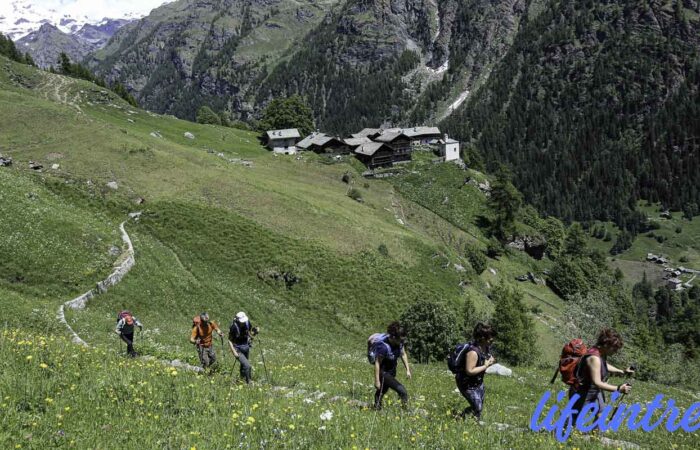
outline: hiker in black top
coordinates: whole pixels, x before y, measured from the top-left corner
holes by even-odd
[[[127,344],[127,354],[132,357],[136,357],[137,354],[133,346],[135,326],[139,328],[142,332],[143,326],[129,311],[123,311],[119,316],[116,327],[115,332],[119,335],[121,340]]]
[[[617,386],[606,383],[610,374],[617,374],[621,375],[634,373],[634,369],[630,367],[624,370],[618,369],[607,362],[607,357],[618,352],[624,345],[622,338],[615,330],[607,328],[601,331],[594,346],[589,349],[587,353],[581,360],[577,369],[577,377],[580,381],[577,388],[571,389],[569,393],[570,398],[575,393],[580,395],[579,399],[574,405],[574,411],[571,424],[575,424],[578,414],[587,403],[598,402],[598,416],[602,411],[605,400],[603,391],[616,392],[627,394],[631,391],[631,385],[625,383]]]
[[[248,318],[245,312],[238,312],[231,325],[228,339],[230,348],[234,356],[240,363],[240,378],[245,380],[248,385],[251,381],[251,377],[252,367],[249,362],[249,353],[252,346],[252,336],[256,335],[258,331],[257,327],[252,327]]]
[[[375,409],[381,409],[383,397],[389,389],[394,390],[399,396],[404,407],[408,404],[408,394],[405,388],[396,378],[398,358],[401,359],[406,370],[406,374],[409,379],[412,376],[406,352],[404,348],[405,338],[405,329],[397,322],[393,322],[388,326],[386,338],[381,342],[377,343],[375,351],[376,357],[374,365],[375,369],[375,388],[376,388],[374,405]]]
[[[465,418],[470,411],[478,421],[481,417],[482,412],[485,390],[483,379],[487,368],[495,363],[495,359],[491,354],[491,346],[495,333],[491,326],[482,323],[478,323],[473,332],[473,340],[464,351],[466,352],[466,357],[464,357],[464,369],[455,375],[456,383],[460,392],[465,398],[469,402],[469,406],[463,410],[460,417]]]

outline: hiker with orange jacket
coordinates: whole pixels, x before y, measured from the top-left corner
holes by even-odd
[[[120,339],[127,344],[127,354],[131,357],[136,357],[137,355],[133,346],[135,326],[137,326],[141,330],[143,330],[143,326],[130,311],[123,311],[119,313],[115,333],[119,335]]]
[[[216,357],[213,344],[213,332],[216,331],[221,338],[223,334],[216,323],[210,320],[207,313],[204,312],[197,316],[193,320],[193,325],[190,340],[191,343],[197,346],[199,358],[203,369],[206,369],[216,362]]]

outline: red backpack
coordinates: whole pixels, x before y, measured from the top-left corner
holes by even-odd
[[[126,324],[131,325],[133,324],[133,317],[132,313],[128,310],[124,310],[124,311],[119,312],[117,319],[117,323],[122,319],[124,319]]]
[[[577,368],[582,358],[587,354],[588,348],[581,338],[576,338],[565,344],[562,350],[558,367],[550,383],[554,383],[558,375],[561,374],[561,378],[564,383],[575,388],[578,387],[579,381],[577,374]]]

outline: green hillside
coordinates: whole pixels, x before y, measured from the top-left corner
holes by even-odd
[[[536,400],[549,387],[547,381],[565,335],[565,303],[543,284],[519,283],[536,324],[538,357],[532,366],[514,368],[513,378],[489,378],[485,426],[453,420],[463,403],[443,362],[416,366],[408,385],[413,407],[404,412],[392,401],[381,414],[366,409],[373,390],[364,351],[366,337],[396,318],[415,300],[427,299],[447,304],[458,318],[468,298],[482,318],[493,312],[492,288],[527,272],[540,273],[553,265],[548,258],[538,261],[517,250],[503,250],[498,259],[486,258],[486,270],[477,275],[464,249],[486,250],[490,241],[484,224],[495,218],[486,195],[463,178],[486,179],[482,173],[432,163],[430,155],[421,155],[395,179],[363,180],[356,162],[348,158],[333,164],[314,155],[274,156],[259,145],[256,134],[221,127],[200,125],[132,108],[115,95],[92,84],[36,70],[0,57],[0,153],[13,158],[13,166],[0,168],[0,311],[4,317],[0,345],[0,407],[3,413],[0,441],[5,448],[75,447],[80,448],[146,447],[187,448],[368,448],[427,447],[550,448],[558,443],[552,435],[525,431]],[[221,363],[211,376],[166,366],[163,361],[179,360],[195,365],[197,357],[187,340],[192,317],[204,309],[225,328],[236,311],[245,310],[262,331],[253,354],[255,387],[232,385],[233,360],[216,344]],[[136,264],[119,284],[89,302],[86,310],[66,310],[67,322],[90,348],[70,344],[67,330],[55,319],[58,307],[106,278],[123,249],[118,229],[123,221],[134,245]],[[133,309],[146,327],[135,343],[144,358],[124,360],[113,331],[117,310]],[[624,432],[608,437],[641,445],[697,448],[698,434],[657,432],[646,434]],[[642,382],[635,386],[635,402],[663,392],[687,408],[697,395],[670,385]],[[598,437],[574,436],[567,445],[596,449],[606,442]],[[537,233],[540,220],[521,213],[516,226],[522,233]],[[347,196],[350,186],[360,192],[363,203]],[[289,284],[274,278],[285,273],[294,278]],[[352,187],[341,180],[346,172],[353,174]],[[44,165],[40,172],[29,168],[29,160]],[[319,418],[327,410],[334,413],[330,421]],[[131,212],[142,212],[138,220],[126,219]]]

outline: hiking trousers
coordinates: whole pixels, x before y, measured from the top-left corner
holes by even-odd
[[[206,368],[212,365],[216,362],[216,357],[213,345],[208,347],[199,346],[198,351],[200,362],[203,368]]]
[[[459,374],[456,378],[458,388],[460,392],[470,405],[462,411],[461,416],[464,417],[469,413],[473,415],[478,419],[480,419],[482,413],[485,394],[485,387],[483,382],[477,386],[472,386],[466,383],[466,377],[460,377]]]
[[[250,346],[246,345],[235,345],[236,349],[239,355],[238,359],[240,363],[240,378],[245,379],[246,383],[250,383],[251,379],[252,366],[249,361]]]
[[[127,345],[127,354],[131,356],[135,356],[135,352],[133,347],[134,333],[126,333],[122,332],[120,335],[120,339],[126,343]]]
[[[375,409],[381,409],[383,397],[389,389],[395,391],[399,396],[403,405],[406,406],[408,399],[408,394],[406,389],[395,377],[395,373],[393,374],[383,371],[380,379],[381,385],[381,389],[377,389],[375,393],[375,400],[374,405]]]

